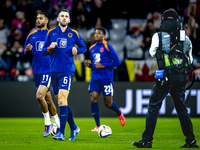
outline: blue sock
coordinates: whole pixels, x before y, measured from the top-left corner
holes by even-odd
[[[91,111],[96,123],[96,126],[100,126],[100,121],[99,114],[99,110],[98,103],[91,103]]]
[[[73,117],[73,113],[70,107],[68,105],[68,120],[67,120],[71,130],[75,130],[77,127],[75,124]]]
[[[60,111],[59,115],[60,119],[60,131],[63,135],[64,134],[66,123],[66,122],[68,118],[68,106],[60,106]]]
[[[112,106],[111,107],[107,107],[109,108],[117,113],[117,116],[121,115],[121,113],[118,107],[115,102],[112,102]]]

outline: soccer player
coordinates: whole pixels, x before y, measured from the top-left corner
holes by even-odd
[[[45,125],[44,137],[48,137],[51,132],[53,125],[51,121],[50,120],[50,113],[58,129],[60,126],[60,124],[56,108],[53,102],[49,88],[50,86],[51,81],[50,70],[50,59],[49,55],[47,56],[43,56],[42,50],[44,42],[46,35],[48,32],[47,28],[48,20],[48,16],[47,14],[42,12],[37,15],[36,24],[36,25],[38,29],[28,35],[26,40],[25,43],[24,48],[21,54],[23,56],[28,53],[32,53],[32,65],[35,83],[36,88],[37,90],[36,97],[38,101],[43,114],[44,115]]]
[[[100,92],[102,92],[105,105],[116,113],[119,119],[121,125],[124,126],[125,124],[125,120],[124,116],[122,112],[118,107],[114,101],[113,103],[113,94],[114,90],[113,81],[113,67],[121,64],[120,60],[119,60],[118,56],[113,48],[109,43],[105,41],[106,30],[102,27],[95,29],[95,36],[96,44],[92,45],[89,50],[91,63],[90,64],[88,60],[85,60],[84,64],[86,67],[90,67],[92,69],[91,78],[89,85],[89,89],[91,104],[91,111],[96,123],[96,127],[92,130],[90,131],[97,131],[100,125],[99,111],[98,102],[98,98],[100,94]]]
[[[50,55],[51,63],[52,86],[55,95],[58,101],[58,103],[60,110],[59,114],[60,122],[60,131],[55,137],[54,135],[54,139],[60,140],[64,140],[65,139],[65,135],[64,130],[65,132],[66,121],[68,121],[71,131],[70,137],[69,140],[74,140],[76,139],[76,135],[79,133],[80,129],[75,125],[71,109],[68,105],[68,97],[72,82],[73,82],[74,74],[75,70],[74,59],[74,55],[77,55],[86,52],[87,48],[86,48],[85,44],[81,38],[80,34],[75,30],[71,29],[68,25],[70,22],[70,15],[68,10],[66,9],[62,9],[58,15],[57,19],[58,23],[58,26],[54,28],[49,31],[45,40],[43,51],[44,55],[48,54]],[[80,48],[75,48],[75,44],[79,47]]]

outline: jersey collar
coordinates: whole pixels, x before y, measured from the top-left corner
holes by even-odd
[[[67,27],[66,31],[62,32],[62,31],[59,25],[57,25],[57,27],[58,31],[62,33],[66,32],[70,29],[69,26]]]

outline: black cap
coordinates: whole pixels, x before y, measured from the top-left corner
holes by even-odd
[[[170,10],[166,10],[162,15],[162,21],[175,20],[179,20],[179,18],[178,14],[174,11]]]

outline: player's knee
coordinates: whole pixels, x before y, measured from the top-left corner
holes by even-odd
[[[105,106],[110,107],[112,106],[112,103],[110,102],[105,101],[105,103],[104,101]]]
[[[92,104],[93,103],[97,103],[98,102],[98,98],[94,97],[92,97],[90,99]]]
[[[63,106],[67,105],[67,100],[61,99],[58,100],[58,105],[61,106]]]
[[[36,98],[38,101],[42,101],[43,99],[43,95],[40,93],[36,93]]]
[[[94,92],[91,92],[90,95],[90,99],[91,103],[97,103],[98,101],[98,97],[99,97],[98,93]]]

